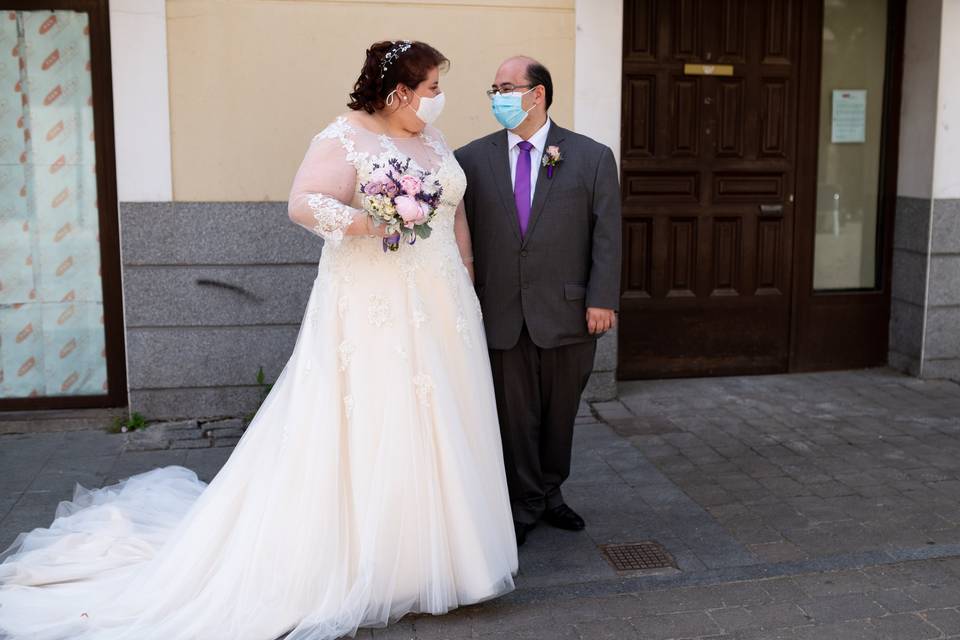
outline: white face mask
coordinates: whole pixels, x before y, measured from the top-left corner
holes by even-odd
[[[433,97],[419,96],[420,103],[414,114],[425,124],[432,124],[442,113],[445,103],[445,94],[441,93]],[[396,89],[386,97],[385,104],[388,106],[392,105],[396,96]],[[403,106],[410,108],[409,101]]]
[[[428,125],[436,121],[441,114],[445,104],[445,94],[441,93],[436,96],[431,97],[419,96],[420,102],[415,114],[421,121]]]

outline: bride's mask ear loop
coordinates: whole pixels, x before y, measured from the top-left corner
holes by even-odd
[[[385,100],[385,106],[391,106],[395,101],[395,96],[398,95],[397,89],[393,89],[388,95]],[[403,99],[405,103],[409,100],[404,96]],[[403,106],[409,106],[408,103]]]

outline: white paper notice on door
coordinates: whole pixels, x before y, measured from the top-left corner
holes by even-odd
[[[832,95],[832,126],[831,143],[865,143],[865,125],[867,90],[833,90]]]

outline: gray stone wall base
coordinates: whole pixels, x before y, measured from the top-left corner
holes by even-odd
[[[275,381],[292,351],[314,278],[322,244],[319,238],[289,222],[285,202],[169,202],[165,203],[120,203],[120,214],[129,397],[129,407],[150,419],[193,418],[242,415],[257,407],[262,390],[256,383],[258,369],[263,367],[267,382]]]
[[[893,368],[915,375],[919,374],[922,354],[928,255],[929,247],[929,231],[932,203],[930,199],[898,197],[896,203],[895,228],[892,273],[891,308],[888,361]]]
[[[181,388],[130,390],[130,410],[139,412],[150,419],[191,419],[199,417],[230,416],[241,416],[255,410],[259,405],[261,397],[261,389],[257,386],[232,387]]]
[[[891,350],[888,354],[888,363],[891,368],[913,376],[920,376],[920,360]]]
[[[605,401],[617,397],[617,383],[616,379],[617,357],[617,329],[613,329],[598,340],[593,373],[583,394],[583,399],[589,401]]]
[[[262,367],[267,378],[272,381],[277,377],[292,352],[300,325],[279,325],[281,326],[192,327],[137,329],[128,329],[127,340],[128,359],[142,364],[131,369],[128,380],[131,389],[192,388],[255,385],[258,369]]]
[[[926,378],[960,380],[960,200],[929,199],[897,197],[891,300],[890,347],[888,358],[891,367]]]
[[[618,387],[616,377],[614,372],[595,372],[591,376],[583,395],[581,399],[592,402],[614,400],[618,394]]]
[[[960,359],[955,359],[933,360],[929,360],[925,363],[922,377],[928,379],[945,379],[960,382]]]
[[[923,378],[944,378],[960,381],[960,199],[939,199],[933,201],[928,292],[922,374]]]

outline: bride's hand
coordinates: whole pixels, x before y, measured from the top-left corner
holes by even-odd
[[[386,237],[386,224],[377,223],[369,214],[366,218],[366,223],[367,234],[372,237]]]

